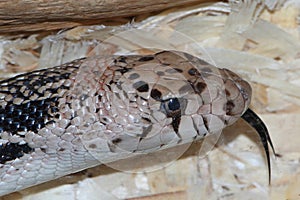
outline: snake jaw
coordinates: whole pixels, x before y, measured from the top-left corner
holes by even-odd
[[[260,137],[261,142],[263,145],[267,159],[268,170],[269,178],[269,185],[271,182],[271,171],[270,154],[268,145],[270,145],[274,155],[276,156],[276,154],[268,131],[266,126],[263,121],[259,118],[257,114],[250,109],[248,108],[245,113],[241,116],[248,124],[256,130]]]

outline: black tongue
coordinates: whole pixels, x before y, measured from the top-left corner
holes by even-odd
[[[264,123],[257,115],[257,114],[250,109],[248,108],[244,114],[243,113],[242,118],[256,130],[259,135],[265,151],[267,158],[268,169],[269,175],[269,185],[271,182],[271,172],[270,155],[268,144],[270,145],[275,156],[276,156],[274,148],[269,134],[267,128]]]

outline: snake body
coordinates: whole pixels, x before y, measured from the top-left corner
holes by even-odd
[[[259,132],[268,157],[268,166],[270,167],[268,143],[272,144],[266,128],[260,119],[248,108],[251,97],[251,86],[234,73],[226,69],[220,69],[187,53],[175,51],[163,51],[152,55],[137,55],[83,58],[57,67],[35,71],[17,76],[0,82],[0,196],[97,165],[124,158],[135,152],[147,153],[203,138],[207,135],[215,133],[232,124],[241,116],[253,126]]]

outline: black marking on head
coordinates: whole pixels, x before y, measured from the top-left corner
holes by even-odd
[[[110,85],[117,83],[113,80],[110,80],[109,82],[109,86]]]
[[[96,149],[97,147],[97,145],[95,144],[89,144],[89,148],[92,149]]]
[[[180,123],[181,119],[181,117],[176,117],[178,116],[172,118],[172,126],[174,131],[177,135],[177,136],[181,137],[180,136],[178,133]]]
[[[205,84],[207,83],[201,82],[197,82],[195,88],[195,92],[199,94],[201,94],[205,89],[207,85]]]
[[[128,79],[133,80],[138,78],[141,76],[137,73],[133,73],[129,75]]]
[[[110,123],[110,120],[105,116],[104,116],[100,118],[100,122],[104,125],[106,125]]]
[[[125,56],[121,56],[116,59],[118,60],[114,60],[115,63],[119,62],[123,63],[127,63],[126,60],[127,58]]]
[[[242,118],[256,130],[259,135],[264,148],[267,159],[268,170],[269,174],[269,185],[271,182],[271,167],[269,151],[268,144],[270,145],[275,156],[277,156],[276,155],[272,141],[269,134],[266,126],[262,120],[257,116],[255,112],[254,113],[251,109],[247,109],[247,110],[242,116]]]
[[[135,83],[134,82],[133,87],[139,92],[148,92],[149,88],[149,86],[146,82],[142,81],[139,81]]]
[[[184,72],[182,71],[184,70],[177,68],[175,68],[173,69],[180,73]]]
[[[132,68],[123,67],[119,67],[121,68],[114,70],[121,73],[122,75],[132,70]]]
[[[143,117],[142,118],[142,119],[150,123],[151,123],[151,120],[149,118]]]
[[[117,144],[123,141],[122,140],[121,138],[116,138],[112,140],[113,145],[114,144]]]
[[[204,125],[207,131],[209,132],[209,126],[208,121],[206,117],[202,117]]]
[[[152,55],[146,55],[148,56],[144,56],[138,59],[138,61],[142,62],[146,61],[150,61],[154,59],[154,56]]]
[[[229,90],[225,89],[225,92],[226,96],[230,96],[231,95]]]
[[[109,84],[105,84],[107,88],[111,91],[112,89],[111,90],[111,85]]]
[[[147,102],[148,100],[148,99],[141,96],[140,96],[136,98],[139,98],[144,101]]]
[[[35,150],[27,145],[29,144],[20,144],[22,145],[15,143],[7,143],[5,144],[0,144],[0,164],[4,164],[9,161],[16,160],[14,159],[19,158],[23,156],[24,156],[24,154],[30,153],[34,151]]]
[[[152,98],[158,101],[160,101],[162,96],[162,94],[159,90],[155,89],[152,89],[150,95]]]

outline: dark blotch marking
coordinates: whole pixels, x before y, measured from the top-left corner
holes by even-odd
[[[119,58],[118,56],[117,62],[128,63],[126,61],[126,57],[124,56],[120,56]]]
[[[15,143],[7,143],[5,144],[1,144],[0,147],[0,162],[1,164],[5,164],[6,162],[14,160],[23,156],[26,154],[30,153],[34,151],[35,150],[27,145],[29,144],[22,144],[22,145]]]
[[[204,117],[203,118],[204,125],[208,132],[209,132],[209,127],[207,119]]]
[[[184,72],[182,71],[184,70],[177,68],[175,68],[173,69],[180,73]]]
[[[178,133],[180,123],[181,119],[181,117],[176,116],[172,118],[172,126],[175,133],[180,137],[180,135]]]
[[[132,68],[123,67],[119,67],[121,68],[114,70],[120,72],[122,75],[132,70]]]
[[[139,92],[148,92],[149,88],[149,86],[146,82],[142,81],[139,81],[135,83],[134,82],[133,87]]]
[[[148,101],[149,100],[141,96],[139,98],[144,101]]]
[[[149,118],[143,117],[142,118],[142,119],[150,123],[151,123],[151,120]]]
[[[150,61],[154,59],[154,56],[150,55],[146,56],[144,56],[137,60],[141,62],[147,61]]]
[[[228,115],[233,114],[231,112],[232,110],[235,106],[233,101],[229,100],[226,104],[225,107],[226,114]]]
[[[105,116],[101,118],[100,117],[100,122],[105,125],[107,125],[109,122],[109,118],[108,120]]]
[[[231,95],[229,91],[226,89],[225,88],[225,92],[226,96],[230,96]]]
[[[150,95],[152,98],[158,101],[162,100],[161,99],[162,94],[159,90],[155,89],[152,89]]]
[[[117,144],[123,141],[122,140],[121,138],[116,138],[112,140],[113,145],[114,144]]]
[[[197,82],[196,85],[195,89],[196,93],[201,94],[205,89],[207,85],[205,84],[207,83],[201,82]]]
[[[110,80],[109,82],[109,86],[110,85],[117,83],[113,80]]]
[[[128,79],[132,80],[136,79],[140,77],[140,75],[136,73],[133,73],[129,75]]]
[[[91,144],[90,143],[89,148],[94,149],[95,149],[97,148],[96,144]]]

